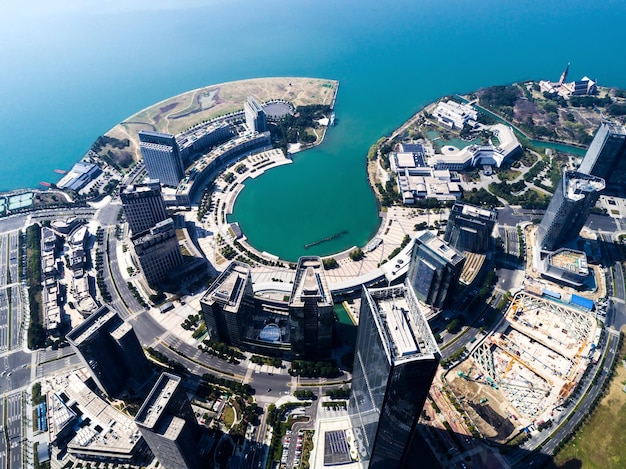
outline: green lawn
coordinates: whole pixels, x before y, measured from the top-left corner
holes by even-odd
[[[234,423],[235,415],[233,408],[229,405],[227,405],[224,409],[222,414],[222,418],[224,425],[228,428],[232,427],[233,423]]]

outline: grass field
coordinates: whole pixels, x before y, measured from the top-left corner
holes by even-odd
[[[603,397],[589,419],[554,459],[558,468],[606,469],[626,467],[626,413],[626,394],[623,390],[626,383],[626,367],[619,361],[607,395]],[[625,348],[623,344],[618,357],[624,357]]]
[[[224,409],[222,415],[222,420],[226,428],[231,428],[234,422],[235,416],[234,409],[229,405],[227,405]]]

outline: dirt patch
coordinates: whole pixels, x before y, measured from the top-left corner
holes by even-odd
[[[488,404],[478,404],[470,402],[469,405],[486,423],[496,431],[497,435],[493,438],[498,441],[505,441],[513,432],[515,428],[509,420],[499,414]]]

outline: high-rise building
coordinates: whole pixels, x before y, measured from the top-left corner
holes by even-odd
[[[605,183],[602,178],[574,171],[565,171],[537,230],[537,240],[539,248],[543,251],[553,251],[577,237],[586,220],[590,210],[599,198],[599,192],[604,189]]]
[[[135,258],[140,266],[147,283],[151,286],[157,286],[171,275],[173,270],[183,265],[184,262],[178,241],[173,220],[169,218],[158,223],[147,232],[141,233],[131,238],[134,248]]]
[[[152,376],[151,367],[135,334],[130,324],[122,320],[118,313],[106,305],[105,304],[66,335],[67,340],[74,349],[84,365],[91,371],[91,375],[97,386],[107,395],[114,396],[118,394],[128,385],[136,391],[140,390]]]
[[[300,257],[297,265],[295,278],[289,303],[290,335],[292,350],[297,357],[314,360],[329,357],[332,346],[332,334],[334,317],[332,296],[326,278],[321,258],[313,256]]]
[[[251,324],[255,306],[254,301],[254,295],[251,277],[250,267],[246,264],[234,261],[227,268],[212,284],[200,301],[201,307],[207,328],[212,338],[217,337],[220,341],[230,344],[239,346],[243,337],[243,331],[247,325]]]
[[[428,231],[424,231],[416,237],[411,256],[411,261],[407,277],[418,299],[436,308],[444,308],[451,300],[465,262],[465,256],[456,249],[434,235]]]
[[[605,180],[606,188],[606,193],[617,195],[626,195],[626,128],[619,123],[606,120],[603,120],[598,129],[591,144],[588,149],[577,172],[599,177]]]
[[[415,437],[417,424],[440,360],[440,352],[412,288],[406,284],[382,289],[363,289],[360,311],[351,390],[348,409],[355,440],[363,466],[371,468],[404,468]]]
[[[146,231],[153,227],[158,223],[168,218],[165,203],[161,191],[159,181],[155,180],[149,180],[142,184],[137,184],[125,187],[121,192],[120,195],[125,216],[133,236]]]
[[[253,96],[248,96],[247,100],[244,104],[244,110],[246,125],[249,131],[261,133],[267,131],[266,114],[262,107]]]
[[[184,175],[184,168],[178,145],[173,135],[150,131],[142,130],[138,133],[140,141],[140,149],[148,172],[148,176],[152,179],[158,179],[160,183],[167,186],[176,187]]]
[[[467,251],[477,253],[484,253],[489,249],[491,242],[491,236],[497,219],[497,215],[496,211],[481,208],[470,204],[459,202],[455,202],[451,210],[446,227],[444,238],[450,245],[459,251]]]
[[[200,431],[192,408],[182,384],[180,377],[164,372],[159,378],[142,405],[135,418],[135,422],[146,442],[161,465],[167,469],[193,469],[200,468],[199,454],[197,446]]]

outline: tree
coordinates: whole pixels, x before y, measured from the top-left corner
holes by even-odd
[[[358,261],[365,257],[365,255],[361,249],[360,248],[356,248],[350,252],[349,256],[352,261]]]
[[[332,258],[329,258],[323,259],[323,266],[325,270],[330,270],[335,268],[338,267],[338,263],[335,258],[330,257]]]

